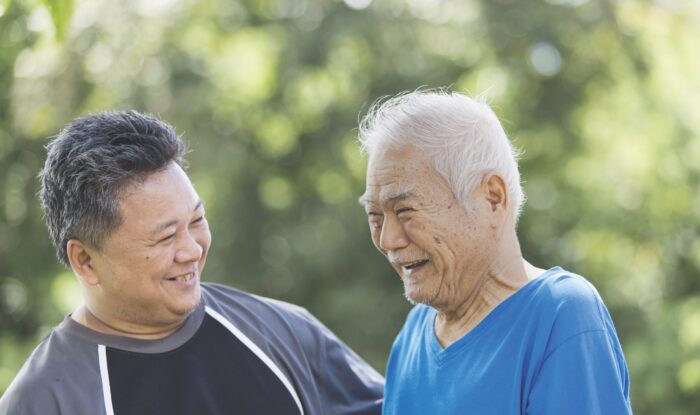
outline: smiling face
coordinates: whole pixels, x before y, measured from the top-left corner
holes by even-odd
[[[406,297],[413,302],[428,304],[436,308],[449,308],[463,303],[484,279],[497,255],[497,234],[489,224],[489,205],[480,188],[473,191],[469,209],[461,205],[444,179],[435,171],[426,157],[413,148],[379,150],[371,157],[368,165],[366,191],[362,198],[368,217],[372,240],[377,249],[386,257],[403,281]]]
[[[92,312],[102,321],[114,327],[127,327],[137,331],[141,328],[156,328],[180,323],[193,310],[200,300],[200,277],[211,241],[211,235],[205,218],[203,205],[184,171],[177,164],[171,163],[163,170],[150,174],[142,181],[137,181],[129,186],[119,199],[119,210],[123,223],[106,238],[100,249],[88,249],[91,286],[88,290],[88,304]]]

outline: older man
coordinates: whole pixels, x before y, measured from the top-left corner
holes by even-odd
[[[373,243],[402,278],[407,299],[415,304],[392,348],[386,374],[385,414],[476,414],[480,415],[533,414],[630,414],[628,371],[611,318],[595,288],[582,277],[558,267],[542,270],[524,261],[516,234],[516,221],[524,200],[515,154],[496,116],[486,104],[456,93],[424,91],[398,96],[374,107],[360,125],[360,142],[369,156],[365,194],[360,198],[367,212]]]
[[[184,145],[171,127],[156,118],[132,112],[100,113],[73,121],[50,145],[42,176],[41,198],[48,228],[62,263],[71,268],[82,286],[85,301],[40,343],[0,401],[1,415],[195,414],[379,414],[384,380],[304,309],[289,304],[254,296],[221,285],[199,284],[211,238],[202,203],[183,169]]]

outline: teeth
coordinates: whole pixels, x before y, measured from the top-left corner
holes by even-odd
[[[175,281],[179,281],[184,282],[191,280],[193,278],[193,274],[192,273],[188,273],[188,274],[178,276],[174,278]]]
[[[410,269],[418,265],[420,265],[427,262],[427,259],[420,259],[422,260],[418,260],[405,265],[404,264],[404,268]]]

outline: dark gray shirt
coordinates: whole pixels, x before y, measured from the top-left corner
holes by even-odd
[[[160,340],[145,340],[102,334],[79,324],[68,317],[45,338],[26,362],[0,401],[0,415],[161,414],[380,414],[384,379],[303,308],[279,301],[255,296],[220,285],[202,284],[202,302],[175,333]]]

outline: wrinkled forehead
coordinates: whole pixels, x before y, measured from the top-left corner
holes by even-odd
[[[393,203],[397,201],[412,198],[416,196],[416,193],[414,192],[415,186],[410,185],[400,186],[402,185],[394,186],[388,185],[390,186],[376,186],[372,188],[368,187],[363,195],[357,201],[363,206],[381,206]]]
[[[368,162],[365,193],[360,197],[359,201],[361,205],[374,204],[379,205],[399,199],[404,199],[424,192],[426,186],[431,186],[438,176],[428,158],[411,149],[391,150],[373,154]]]

